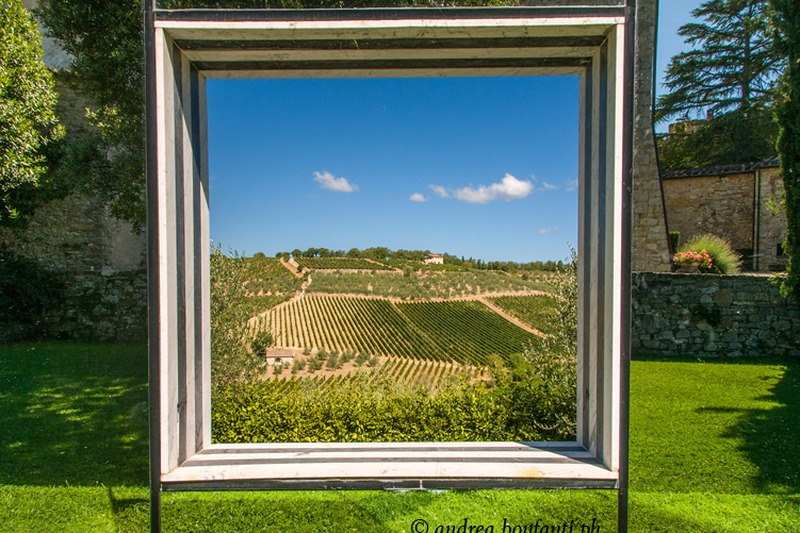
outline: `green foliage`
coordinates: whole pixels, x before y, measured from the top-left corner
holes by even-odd
[[[687,133],[675,133],[658,136],[659,161],[662,168],[674,169],[687,168],[697,168],[759,161],[775,155],[775,142],[778,130],[772,107],[759,106],[752,107],[746,111],[734,110],[706,121],[694,122],[695,127],[689,129]]]
[[[679,249],[680,243],[680,231],[669,231],[669,240],[670,250],[673,254]]]
[[[778,48],[785,58],[787,66],[779,86],[777,113],[780,130],[778,142],[778,151],[781,161],[781,171],[784,187],[784,200],[787,222],[787,235],[784,244],[784,249],[789,257],[787,269],[788,275],[782,285],[782,293],[794,295],[800,301],[800,6],[795,0],[771,0],[772,19],[777,31]]]
[[[308,380],[274,381],[229,384],[218,391],[212,413],[213,439],[218,442],[310,442],[473,441],[537,440],[570,438],[551,429],[547,423],[538,422],[545,401],[542,390],[530,385],[525,396],[511,394],[510,385],[492,386],[484,382],[472,383],[466,380],[445,381],[435,392],[424,386],[410,384],[391,377],[368,379],[368,372],[349,380],[333,380],[323,388]]]
[[[20,207],[27,204],[25,197],[39,186],[46,173],[45,150],[47,145],[63,136],[63,128],[59,127],[54,111],[58,95],[55,91],[52,73],[44,66],[41,38],[39,30],[20,0],[4,0],[0,5],[0,224],[21,216]]]
[[[57,274],[42,267],[39,263],[19,256],[10,251],[0,249],[0,311],[0,342],[6,342],[40,337],[46,331],[43,322],[44,313],[58,306],[64,287],[63,282]]]
[[[318,272],[313,275],[313,283],[307,288],[310,293],[359,294],[392,297],[413,300],[436,298],[448,298],[497,292],[519,292],[549,289],[549,273],[526,280],[502,272],[478,270],[434,270],[426,267],[408,276],[400,273],[342,272]]]
[[[711,258],[712,262],[712,267],[711,272],[719,274],[730,275],[736,274],[740,272],[742,261],[741,256],[733,250],[729,242],[722,238],[711,234],[697,235],[679,249],[679,252],[685,252],[689,251],[698,252],[705,250]]]
[[[697,130],[663,137],[660,145],[662,165],[667,168],[694,167],[752,162],[774,155],[775,128],[770,107],[774,97],[772,87],[783,66],[773,46],[773,36],[766,12],[767,0],[709,0],[693,11],[693,16],[704,21],[685,24],[678,30],[692,50],[678,54],[671,59],[664,83],[671,92],[658,98],[656,116],[658,121],[674,117],[684,120],[712,115],[710,120],[696,124]]]
[[[102,0],[90,2],[76,2],[69,0],[40,0],[36,13],[47,29],[48,35],[54,37],[73,58],[67,77],[91,103],[87,117],[93,128],[81,133],[68,143],[69,158],[76,163],[61,169],[81,188],[94,194],[108,202],[115,216],[133,222],[136,227],[143,227],[145,219],[144,140],[144,93],[142,0]]]
[[[511,315],[543,333],[553,333],[558,326],[555,324],[553,319],[558,307],[557,300],[550,295],[532,295],[528,296],[507,296],[487,298],[487,299]]]
[[[219,246],[213,246],[210,259],[210,296],[211,348],[211,379],[214,386],[240,380],[254,379],[266,366],[263,350],[272,343],[271,334],[264,332],[265,324],[254,333],[248,326],[249,315],[247,306],[241,304],[245,301],[244,286],[247,271],[244,259],[232,252],[228,255],[224,254]]]
[[[574,258],[559,274],[553,299],[559,304],[552,314],[557,328],[546,340],[531,344],[522,353],[484,356],[493,378],[489,381],[472,381],[466,371],[453,373],[451,378],[442,379],[443,365],[430,374],[432,366],[411,359],[391,358],[379,368],[376,356],[369,359],[370,371],[361,371],[344,379],[334,376],[321,381],[307,378],[284,381],[229,382],[217,390],[213,416],[214,439],[219,442],[402,441],[537,440],[569,440],[575,437],[577,325],[577,262]],[[320,350],[307,364],[334,368],[342,363],[335,354]],[[489,322],[472,340],[471,354],[486,348],[478,342],[498,326]],[[431,330],[431,336],[437,344],[452,346],[455,339],[444,329]],[[459,313],[457,322],[470,330],[482,327]],[[356,358],[357,365],[367,361],[367,354],[363,352]],[[400,304],[420,310],[424,304]],[[496,338],[487,345],[501,346]],[[448,313],[437,312],[431,315],[444,316]]]
[[[392,270],[389,266],[364,259],[332,257],[333,258],[298,258],[297,262],[302,268],[335,270],[339,269],[354,270]]]
[[[570,434],[574,438],[577,402],[578,276],[578,263],[576,251],[572,250],[572,259],[559,270],[559,275],[554,282],[553,296],[557,303],[557,308],[552,317],[550,334],[541,343],[531,344],[522,354],[530,372],[536,380],[525,379],[511,392],[522,395],[526,400],[522,403],[523,407],[529,402],[535,402],[536,415],[534,425],[539,431],[565,440]],[[530,389],[532,382],[536,383],[535,395]]]

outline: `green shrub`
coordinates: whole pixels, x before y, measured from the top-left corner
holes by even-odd
[[[719,274],[730,275],[739,273],[740,271],[742,260],[741,256],[735,252],[729,242],[722,238],[711,234],[705,234],[694,237],[677,251],[681,252],[685,252],[689,251],[698,252],[705,250],[711,258],[712,262],[711,272]]]
[[[212,412],[213,438],[215,442],[314,442],[507,441],[574,440],[574,428],[564,433],[554,430],[555,415],[543,412],[550,407],[544,389],[534,382],[502,383],[472,382],[466,378],[446,380],[435,390],[379,375],[377,369],[361,373],[348,380],[333,381],[322,387],[315,380],[299,379],[285,381],[230,382],[217,389]],[[573,412],[564,416],[574,419],[574,406]]]
[[[680,244],[680,231],[669,231],[669,237],[670,251],[674,253],[678,251]]]

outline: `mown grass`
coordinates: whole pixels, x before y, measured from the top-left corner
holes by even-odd
[[[631,497],[630,509],[631,531],[770,532],[800,531],[800,362],[793,360],[635,360],[632,372]],[[146,387],[146,349],[141,345],[58,343],[0,346],[0,531],[41,532],[146,531],[148,526]],[[164,532],[318,531],[409,532],[414,519],[425,519],[432,533],[437,526],[490,525],[498,532],[506,525],[547,525],[551,527],[575,521],[574,532],[593,521],[604,533],[616,529],[616,493],[612,491],[472,491],[436,493],[340,492],[204,493],[164,494]]]

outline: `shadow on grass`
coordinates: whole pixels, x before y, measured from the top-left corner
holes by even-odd
[[[23,485],[148,485],[147,352],[144,344],[87,344],[66,342],[0,346],[0,484]]]
[[[744,441],[743,450],[759,471],[755,487],[759,492],[766,493],[795,494],[800,492],[800,415],[800,360],[788,359],[783,362],[785,369],[783,374],[777,382],[770,383],[771,387],[768,395],[759,398],[757,400],[777,404],[771,408],[749,409],[745,411],[739,423],[731,429],[727,436],[740,438]]]

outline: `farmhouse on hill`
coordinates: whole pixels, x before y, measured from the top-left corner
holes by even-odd
[[[269,366],[278,365],[283,365],[285,366],[294,364],[294,351],[284,348],[268,348],[266,351],[266,361]]]
[[[442,255],[431,253],[427,254],[426,255],[425,261],[424,259],[425,264],[443,264],[444,262],[444,258]]]

